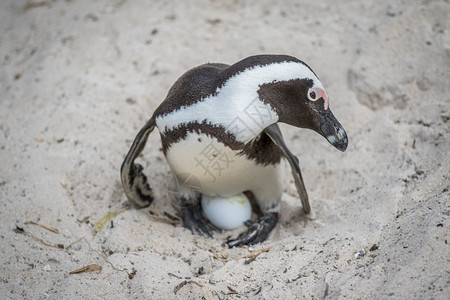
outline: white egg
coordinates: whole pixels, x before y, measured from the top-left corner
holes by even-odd
[[[240,194],[229,198],[213,197],[203,195],[201,202],[202,208],[207,219],[215,226],[222,229],[229,230],[237,228],[243,225],[248,220],[251,218],[252,211],[250,202],[244,194]]]

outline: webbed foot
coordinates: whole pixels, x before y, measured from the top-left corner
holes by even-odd
[[[254,222],[250,221],[247,221],[246,224],[248,227],[247,231],[245,231],[238,235],[238,237],[234,239],[228,239],[226,243],[229,248],[238,247],[244,245],[253,245],[265,241],[270,233],[276,225],[278,218],[278,213],[272,213],[264,215]]]
[[[188,229],[194,234],[197,232],[198,234],[206,236],[212,238],[211,226],[209,222],[204,215],[201,208],[200,201],[196,201],[196,203],[192,204],[182,200],[182,208],[181,206],[183,217],[183,226]]]

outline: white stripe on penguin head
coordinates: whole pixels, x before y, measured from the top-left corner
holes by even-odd
[[[206,97],[200,101],[188,106],[182,107],[164,116],[156,118],[156,123],[162,134],[166,131],[174,129],[180,125],[192,122],[196,122],[200,123],[204,121],[210,124],[223,127],[229,132],[236,136],[237,141],[246,143],[255,137],[266,127],[277,122],[279,117],[271,105],[265,103],[260,100],[258,94],[258,90],[261,85],[274,82],[287,81],[297,79],[312,79],[314,86],[323,89],[322,84],[310,69],[304,64],[297,62],[288,61],[268,65],[251,67],[240,72],[231,77],[213,94]]]

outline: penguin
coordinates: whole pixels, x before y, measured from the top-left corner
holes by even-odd
[[[348,144],[347,134],[329,108],[328,96],[318,77],[308,65],[295,57],[284,55],[256,55],[244,59],[232,65],[213,63],[203,64],[188,71],[179,78],[170,89],[166,97],[137,135],[121,166],[121,181],[126,196],[136,207],[147,207],[153,201],[153,193],[141,166],[134,162],[143,149],[150,133],[157,127],[160,134],[163,153],[178,184],[177,196],[183,216],[183,226],[192,232],[212,237],[212,227],[203,214],[200,202],[202,196],[230,197],[244,192],[251,194],[259,209],[260,215],[257,220],[246,223],[247,229],[234,238],[228,238],[226,243],[230,248],[264,242],[277,223],[283,187],[283,157],[289,163],[305,214],[310,213],[310,204],[297,157],[288,149],[278,126],[279,122],[302,128],[311,129],[323,136],[338,150],[345,151]]]

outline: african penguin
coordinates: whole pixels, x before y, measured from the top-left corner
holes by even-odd
[[[194,232],[211,236],[211,226],[202,213],[199,199],[201,195],[227,197],[244,192],[252,194],[261,212],[259,219],[248,224],[248,229],[236,238],[227,240],[228,247],[256,244],[264,241],[276,224],[283,185],[281,158],[285,157],[290,165],[305,213],[310,213],[310,205],[297,159],[287,148],[277,124],[279,122],[302,128],[310,128],[323,136],[338,149],[345,152],[348,142],[346,133],[329,108],[328,97],[319,79],[308,65],[294,57],[281,55],[257,55],[242,60],[232,65],[208,63],[189,70],[177,80],[153,115],[137,135],[121,167],[121,178],[124,191],[131,202],[140,207],[148,206],[153,200],[152,192],[142,171],[142,166],[133,162],[145,146],[148,136],[156,126],[160,133],[163,152],[179,185],[178,194],[182,209],[184,226]]]

